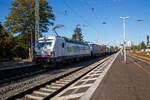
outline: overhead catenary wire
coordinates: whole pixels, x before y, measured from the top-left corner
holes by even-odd
[[[88,0],[84,0],[84,2],[91,10],[93,14],[95,9],[95,8],[90,5],[87,1]]]
[[[51,3],[50,1],[46,1],[50,4],[51,4],[51,6],[53,10],[53,13],[55,11],[56,12],[63,15],[64,14],[65,16],[65,12],[58,9],[56,9],[56,5],[57,5],[55,2]]]
[[[91,6],[91,4],[87,1],[89,0],[83,0],[85,5],[87,5],[87,7],[89,7],[92,11],[93,14],[91,15],[94,15],[95,19],[99,19],[99,17],[95,16],[95,12],[94,14],[95,8]],[[106,23],[107,22],[103,23],[106,24]],[[104,21],[103,20],[103,22],[104,22]]]
[[[91,14],[95,19],[99,19],[97,21],[99,24],[99,21],[101,24],[105,24],[107,23],[104,21],[101,22],[103,23],[100,22],[99,18],[99,17],[96,16],[95,9],[91,4],[92,3],[88,2],[90,0],[82,0],[85,5],[91,9],[93,14]],[[99,34],[97,32],[96,34],[96,43],[98,43],[99,38]],[[102,35],[102,30],[101,33]]]
[[[75,14],[84,22],[90,27],[94,30],[92,31],[96,31],[94,32],[99,33],[95,27],[87,22],[84,18],[85,17],[83,17],[76,11],[64,0],[61,1],[65,4],[66,8],[67,7]]]

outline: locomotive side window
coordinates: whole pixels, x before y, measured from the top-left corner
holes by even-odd
[[[62,48],[64,48],[64,43],[62,43]]]

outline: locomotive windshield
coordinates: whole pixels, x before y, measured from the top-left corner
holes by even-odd
[[[37,47],[40,48],[44,46],[51,46],[52,44],[52,42],[50,41],[45,41],[47,42],[41,41],[40,40],[37,44]]]

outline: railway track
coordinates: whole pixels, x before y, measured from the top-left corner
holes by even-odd
[[[40,74],[46,72],[55,70],[55,67],[53,67],[57,65],[51,65],[51,67],[45,68],[42,67],[42,66],[34,64],[35,65],[27,66],[13,67],[9,67],[0,69],[0,87],[2,87],[4,83],[4,85],[6,85],[10,83],[11,82],[16,81],[20,79],[26,78],[34,75]],[[73,61],[72,63],[74,63]]]
[[[134,58],[143,62],[150,65],[150,59],[148,59],[144,57],[133,55],[128,55]]]
[[[10,97],[14,95],[18,94],[27,90],[31,88],[31,87],[35,87],[39,85],[50,81],[56,78],[56,77],[64,75],[64,74],[72,72],[72,71],[80,68],[83,67],[89,66],[91,64],[107,57],[108,56],[104,56],[100,58],[90,59],[86,60],[86,61],[74,62],[68,65],[66,62],[66,64],[62,66],[63,65],[54,66],[56,67],[46,69],[45,72],[43,72],[39,74],[32,75],[24,78],[22,78],[18,80],[13,81],[5,84],[0,85],[0,100],[5,100]],[[24,74],[23,72],[22,74]]]
[[[113,55],[108,57],[95,63],[90,65],[87,67],[80,68],[71,72],[68,73],[61,76],[57,77],[54,79],[45,83],[39,85],[35,87],[31,87],[31,88],[27,90],[12,96],[6,99],[9,100],[14,100],[12,99],[21,100],[42,100],[53,99],[51,98],[55,96],[59,93],[64,90],[68,87],[72,85],[72,84],[76,82],[80,79],[84,77],[89,76],[89,72],[90,74],[93,78],[97,78],[106,68],[107,70],[107,65],[111,63],[114,58],[114,55],[117,55],[115,54]],[[57,98],[55,99],[57,100]]]

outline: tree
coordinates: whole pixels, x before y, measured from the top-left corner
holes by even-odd
[[[13,56],[19,58],[23,58],[24,59],[29,57],[28,51],[29,52],[28,46],[27,37],[26,35],[20,35],[22,34],[19,35],[15,37],[16,45],[12,50],[13,54]]]
[[[117,50],[119,49],[118,46],[114,46],[114,49]]]
[[[1,50],[0,55],[0,61],[5,61],[14,60],[15,58],[24,59],[29,57],[28,52],[27,37],[24,33],[24,35],[21,35],[21,34],[15,37],[13,35],[6,31],[2,24],[0,22],[0,52]]]
[[[1,50],[0,55],[0,61],[7,60],[11,60],[12,58],[12,54],[11,50],[15,45],[16,43],[14,39],[13,35],[12,35],[8,32],[6,31],[4,27],[3,27],[1,23],[0,24],[0,52]]]
[[[142,49],[146,49],[146,46],[143,40],[139,45],[135,45],[131,46],[131,48],[133,51],[138,50],[138,51]]]
[[[74,33],[72,37],[72,40],[83,41],[82,31],[80,27],[76,27],[74,31]]]
[[[3,32],[2,33],[3,27],[1,24],[1,21],[0,23],[0,36],[2,36],[2,34]]]
[[[136,50],[140,50],[140,45],[132,45],[131,48],[131,50],[136,51]]]
[[[11,10],[10,14],[6,17],[6,21],[5,24],[4,24],[8,31],[14,34],[19,33],[23,36],[25,37],[26,41],[23,40],[24,44],[28,45],[29,51],[30,51],[31,41],[32,41],[36,40],[35,39],[34,36],[35,38],[35,0],[15,0],[11,2],[12,7],[9,9]],[[40,36],[42,35],[41,33],[43,32],[47,32],[49,29],[49,25],[53,25],[53,21],[55,20],[54,14],[52,12],[52,8],[48,3],[46,0],[39,0],[39,19],[40,17],[39,24],[39,28]],[[33,38],[31,39],[31,33]],[[29,53],[30,56],[30,52]]]
[[[141,49],[146,49],[146,46],[143,40],[140,45],[141,47]]]
[[[27,33],[30,31],[33,31],[34,33],[35,23],[35,0],[15,0],[11,2],[12,6],[11,9],[10,7],[11,12],[6,18],[7,21],[5,22],[5,26],[13,33],[15,34],[16,33],[26,34]],[[39,23],[40,27],[40,33],[45,32],[47,32],[49,28],[48,27],[48,26],[54,24],[49,20],[54,20],[55,18],[53,13],[52,12],[52,8],[49,6],[47,1],[45,0],[40,0],[39,15],[40,19]]]
[[[4,37],[8,36],[7,32],[6,31],[2,25],[0,21],[0,35],[1,39]]]

